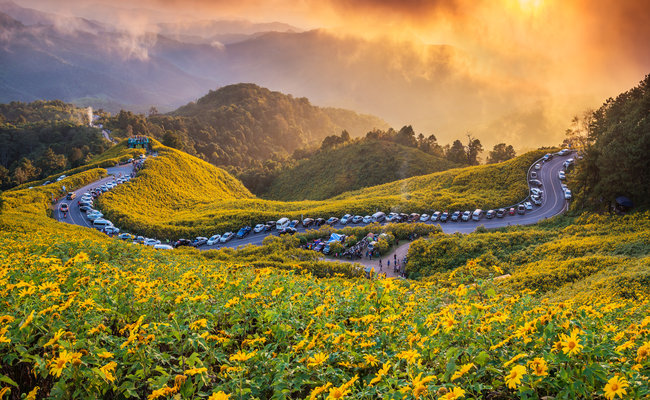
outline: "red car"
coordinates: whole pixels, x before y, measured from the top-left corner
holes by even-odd
[[[69,211],[69,207],[67,203],[62,203],[60,207],[60,211],[63,212],[67,212]]]
[[[508,214],[512,216],[513,214],[514,216],[516,212],[514,207],[511,207],[508,212]]]

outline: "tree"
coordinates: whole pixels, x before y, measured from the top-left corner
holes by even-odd
[[[349,142],[351,139],[349,132],[347,130],[343,130],[341,134],[341,138],[344,143],[347,142]]]
[[[181,138],[176,132],[172,131],[166,131],[163,137],[162,142],[164,145],[170,147],[178,149],[183,149],[183,142]]]
[[[14,175],[13,180],[19,185],[34,179],[38,176],[39,172],[37,168],[33,165],[32,161],[24,157],[20,161],[18,167],[14,171]]]
[[[450,148],[446,152],[446,158],[450,161],[455,162],[461,164],[467,164],[467,159],[464,146],[460,140],[455,140]]]
[[[37,161],[37,164],[43,173],[48,174],[52,172],[64,169],[67,163],[67,160],[65,156],[61,154],[57,154],[49,147]]]
[[[467,158],[467,163],[470,165],[479,165],[478,155],[483,152],[483,148],[481,143],[479,139],[474,138],[468,133],[468,143],[466,152]]]
[[[501,162],[506,161],[515,157],[516,153],[512,145],[507,145],[504,143],[499,143],[493,147],[493,149],[489,154],[487,161],[488,164],[492,164]]]
[[[156,107],[155,106],[151,106],[148,113],[149,116],[156,115],[159,113]]]
[[[589,110],[584,113],[582,117],[575,116],[572,118],[571,125],[565,130],[565,138],[562,143],[562,147],[574,149],[582,149],[586,147],[589,131],[589,124],[593,117],[594,112],[593,110]]]
[[[404,146],[413,147],[417,148],[417,141],[414,130],[410,124],[401,128],[397,134],[395,138],[395,142]]]

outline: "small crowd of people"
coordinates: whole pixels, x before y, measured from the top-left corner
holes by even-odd
[[[405,257],[401,260],[397,259],[397,254],[393,254],[393,259],[392,264],[393,272],[399,276],[405,277],[405,268],[407,261],[407,257]],[[383,260],[380,258],[378,262],[379,272],[383,272]],[[389,256],[386,262],[386,268],[389,270],[391,267],[391,260]]]

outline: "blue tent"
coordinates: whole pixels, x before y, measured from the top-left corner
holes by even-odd
[[[616,198],[616,203],[619,207],[620,206],[628,208],[632,208],[634,205],[633,203],[628,197],[624,196],[620,196]]]

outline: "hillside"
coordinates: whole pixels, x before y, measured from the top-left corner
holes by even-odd
[[[298,219],[302,216],[321,217],[340,216],[346,213],[365,215],[380,210],[395,210],[407,212],[426,211],[433,209],[460,209],[489,208],[513,204],[526,197],[528,190],[525,175],[531,163],[543,155],[545,151],[531,152],[500,164],[462,168],[416,177],[346,193],[324,201],[300,201],[288,202],[265,200],[253,197],[241,183],[224,171],[182,152],[156,144],[159,155],[147,162],[141,173],[126,186],[120,186],[101,197],[99,203],[102,210],[115,224],[127,230],[161,238],[174,239],[219,233],[270,220],[276,220],[284,216]],[[221,197],[222,187],[229,194]]]
[[[0,188],[5,189],[37,179],[44,178],[70,168],[81,166],[94,156],[103,152],[109,147],[109,143],[103,138],[100,130],[88,126],[88,110],[57,100],[52,101],[36,101],[31,103],[13,102],[6,104],[0,104]]]
[[[381,184],[415,176],[428,174],[457,167],[458,165],[445,159],[428,154],[414,148],[403,146],[393,142],[372,140],[351,143],[334,149],[321,151],[308,159],[302,160],[291,168],[282,172],[273,182],[263,197],[286,201],[303,200],[323,200],[348,191]]]
[[[354,135],[362,135],[373,129],[387,126],[385,122],[376,117],[358,114],[351,111],[313,106],[306,98],[298,98],[251,84],[236,84],[220,88],[166,115],[156,114],[147,118],[123,112],[105,122],[117,135],[136,134],[150,135],[167,144],[198,156],[217,166],[241,167],[260,166],[263,162],[272,158],[289,157],[296,149],[318,145],[327,135],[340,134],[344,129]]]
[[[96,399],[100,393],[122,398],[151,399],[178,394],[190,399],[252,397],[325,398],[328,394],[353,399],[403,397],[410,399],[429,397],[514,399],[523,397],[602,398],[611,382],[625,382],[627,393],[634,398],[648,397],[648,313],[648,284],[626,288],[627,278],[602,280],[597,284],[606,296],[590,297],[589,286],[575,287],[569,294],[583,294],[564,302],[545,299],[535,292],[545,281],[571,284],[571,274],[559,274],[539,267],[533,280],[513,274],[512,285],[490,280],[498,271],[465,286],[466,267],[440,281],[344,278],[350,272],[332,263],[315,261],[313,253],[297,249],[296,238],[270,239],[263,248],[204,252],[188,249],[165,252],[112,239],[94,230],[58,223],[48,217],[48,201],[58,188],[40,187],[2,194],[0,213],[0,348],[0,394],[16,400],[30,393],[41,398]],[[579,232],[586,222],[604,235],[612,226],[605,217],[577,221],[563,229]],[[95,169],[72,176],[63,182],[72,189],[101,177],[106,171]],[[175,151],[161,148],[161,155],[144,169],[164,170],[165,157],[187,157]],[[620,228],[635,222],[646,232],[647,216],[621,220]],[[648,251],[625,240],[630,246],[622,250],[628,256]],[[244,196],[234,186],[219,191],[218,196]],[[186,160],[194,168],[211,166]],[[147,210],[145,201],[138,209]]]

